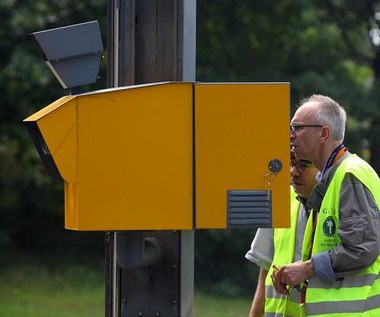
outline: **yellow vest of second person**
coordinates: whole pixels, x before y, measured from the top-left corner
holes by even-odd
[[[300,207],[300,203],[296,198],[296,194],[292,187],[291,192],[291,224],[290,228],[278,229],[274,229],[274,253],[273,264],[281,266],[291,263],[293,260],[295,249],[296,230],[298,215]],[[273,272],[273,268],[271,267],[268,272],[265,282],[265,317],[272,317],[299,316],[299,302],[293,301],[287,296],[278,294],[275,290],[270,276]]]

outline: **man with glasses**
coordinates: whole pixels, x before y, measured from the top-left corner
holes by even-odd
[[[272,277],[275,289],[280,294],[286,296],[288,289],[307,282],[304,311],[307,316],[380,316],[380,219],[379,215],[380,193],[380,182],[378,176],[368,163],[348,151],[343,142],[345,132],[346,114],[344,109],[331,98],[320,95],[314,95],[303,101],[291,120],[291,146],[297,157],[309,160],[319,169],[318,182],[308,199],[307,204],[313,211],[314,216],[310,217],[306,228],[301,261],[287,264],[272,273]]]
[[[285,297],[275,292],[270,276],[273,270],[273,264],[277,268],[288,263],[301,260],[302,252],[302,244],[305,228],[310,211],[306,207],[305,203],[316,182],[316,178],[317,170],[310,161],[304,160],[296,160],[294,153],[291,153],[291,168],[290,172],[292,185],[293,189],[291,193],[291,227],[288,229],[258,229],[250,249],[246,255],[246,258],[260,267],[258,283],[251,307],[249,317],[253,317],[264,316],[264,309],[266,313],[278,313],[282,316],[293,316],[298,316],[299,308],[302,299],[302,295],[300,291],[295,289],[291,289],[287,297]]]

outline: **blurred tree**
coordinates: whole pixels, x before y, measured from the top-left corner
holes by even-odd
[[[265,0],[214,0],[197,2],[197,81],[287,81],[291,83],[292,110],[299,99],[313,93],[327,94],[338,100],[347,108],[349,116],[347,135],[347,144],[353,152],[359,152],[365,144],[375,169],[380,170],[379,155],[380,104],[379,85],[380,70],[379,39],[380,0]],[[26,37],[31,32],[94,20],[99,20],[104,42],[106,29],[106,0],[77,1],[71,0],[32,1],[2,0],[0,5],[0,247],[31,247],[37,250],[62,250],[66,248],[75,247],[83,253],[96,243],[98,249],[104,234],[75,233],[63,230],[63,201],[62,184],[53,182],[46,173],[30,140],[21,123],[24,118],[63,95],[64,91],[45,65]],[[251,284],[255,282],[252,266],[244,260],[244,255],[249,247],[253,232],[208,230],[196,233],[196,251],[197,275],[203,280],[211,280],[214,285],[229,288],[233,283],[251,293]],[[101,78],[96,87],[105,87],[105,61],[103,61]]]
[[[0,119],[0,247],[19,247],[43,251],[57,250],[61,247],[57,243],[69,240],[72,235],[63,231],[63,185],[55,182],[48,176],[28,135],[22,124],[22,120],[39,109],[66,93],[41,59],[37,51],[27,39],[27,35],[32,32],[78,23],[94,20],[99,20],[103,32],[105,32],[106,4],[104,0],[94,0],[85,2],[69,0],[57,0],[45,2],[25,0],[26,1],[4,0],[0,3],[0,94],[1,98]],[[94,235],[87,235],[82,238],[88,241]]]
[[[292,112],[299,100],[314,93],[329,95],[342,104],[348,111],[348,128],[345,142],[352,152],[358,153],[370,160],[375,169],[380,173],[380,158],[378,152],[380,148],[379,83],[380,70],[379,39],[380,1],[370,0],[363,1],[347,0],[293,0],[269,1],[247,0],[238,1],[228,0],[198,1],[197,26],[197,81],[253,81],[274,82],[285,81],[291,83]],[[235,267],[233,281],[240,283],[240,291],[251,293],[253,288],[245,288],[249,281],[254,284],[256,276],[252,276],[244,261],[244,254],[248,250],[252,236],[233,230],[221,232],[214,230],[196,232],[196,268],[200,269],[212,261],[210,275],[214,285],[218,283],[217,273],[227,277]],[[224,287],[225,283],[232,280],[219,278],[220,286]],[[239,258],[240,262],[231,267],[231,259]],[[213,245],[206,248],[207,241],[213,241]],[[203,278],[202,272],[196,272],[196,276]],[[229,249],[232,241],[234,248]]]
[[[197,79],[203,81],[287,81],[291,83],[292,108],[294,112],[297,101],[315,92],[329,95],[343,104],[347,109],[350,116],[346,142],[352,151],[357,152],[362,150],[363,140],[368,140],[373,153],[377,147],[378,138],[371,137],[372,115],[377,106],[376,97],[371,91],[379,91],[374,80],[376,72],[373,67],[375,55],[373,39],[379,36],[376,15],[380,2],[372,0],[365,1],[335,0],[318,1],[310,0],[252,1],[212,0],[205,2],[198,2],[197,48]],[[378,156],[372,155],[372,162],[376,169]]]
[[[369,0],[361,1],[347,0],[343,1],[335,0],[314,1],[321,8],[317,12],[322,24],[335,26],[339,36],[344,56],[344,64],[348,74],[353,82],[357,84],[362,94],[362,98],[357,98],[357,95],[353,95],[350,87],[342,88],[342,98],[348,106],[349,115],[353,117],[362,141],[361,146],[368,147],[369,153],[369,159],[372,166],[380,173],[380,96],[379,92],[380,84],[380,1],[376,0]]]
[[[258,267],[247,260],[244,257],[250,246],[251,241],[255,233],[255,230],[197,230],[195,233],[195,278],[197,287],[217,294],[233,296],[252,295],[253,290],[257,280]]]

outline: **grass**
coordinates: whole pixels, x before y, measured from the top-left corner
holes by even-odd
[[[18,265],[11,270],[1,270],[0,275],[0,316],[5,317],[73,317],[77,316],[86,317],[90,317],[104,316],[104,286],[103,275],[95,270],[80,266],[52,269],[42,265],[37,266],[27,264],[22,266]]]
[[[7,317],[99,317],[104,316],[104,272],[100,265],[92,267],[88,265],[52,265],[37,261],[30,260],[26,262],[0,267],[0,317]],[[218,317],[247,316],[251,299],[219,296],[196,290],[194,301],[194,317]]]
[[[194,317],[240,317],[244,317],[248,316],[249,310],[251,303],[252,299],[250,298],[227,297],[221,296],[217,296],[196,290],[194,298]]]

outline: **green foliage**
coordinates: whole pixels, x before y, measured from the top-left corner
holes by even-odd
[[[91,317],[104,316],[104,286],[102,261],[96,261],[92,263],[78,261],[74,264],[67,264],[46,262],[46,259],[38,259],[24,256],[6,260],[6,266],[2,260],[0,267],[0,284],[4,287],[0,287],[0,316],[13,317],[25,316],[30,317]],[[196,289],[194,301],[194,316],[209,317],[217,316],[223,317],[247,316],[250,305],[251,298],[220,296],[209,291],[205,292]]]
[[[224,317],[248,316],[249,309],[251,305],[252,299],[251,297],[242,297],[220,296],[211,292],[200,291],[196,289],[194,299],[194,316],[205,317],[216,317],[214,316]]]
[[[349,117],[346,143],[353,152],[364,153],[376,169],[380,171],[380,53],[378,39],[380,1],[324,0],[238,0],[210,0],[197,2],[197,81],[252,81],[275,82],[286,81],[291,83],[291,103],[293,112],[299,99],[314,93],[327,94],[341,102],[348,111]],[[37,254],[55,251],[55,254],[98,254],[103,252],[103,234],[67,232],[63,228],[63,186],[49,178],[22,124],[24,118],[65,94],[61,87],[41,60],[35,49],[27,39],[27,34],[41,30],[94,20],[99,21],[105,44],[106,22],[106,0],[77,1],[73,0],[32,1],[1,0],[0,5],[0,220],[0,248],[30,249]],[[243,259],[255,232],[210,230],[196,232],[196,277],[203,288],[211,284],[220,293],[235,294],[251,292],[255,283],[257,267]],[[103,61],[100,82],[89,89],[105,87],[105,60]]]
[[[103,277],[100,265],[79,265],[81,264],[67,266],[63,265],[53,266],[35,258],[24,258],[22,262],[12,261],[12,265],[0,267],[0,284],[7,287],[0,288],[0,315],[10,317],[26,316],[31,317],[48,317],[52,316],[61,317],[87,317],[104,316],[104,284]]]
[[[222,295],[236,296],[241,295],[252,295],[252,290],[256,287],[258,267],[245,259],[245,255],[250,248],[250,245],[255,233],[255,230],[199,230],[195,232],[195,279],[197,287],[212,293]]]
[[[348,126],[346,143],[353,152],[362,153],[364,143],[367,156],[374,168],[380,171],[380,142],[377,129],[380,121],[380,97],[378,93],[380,72],[379,1],[372,0],[366,1],[333,0],[315,1],[238,1],[210,1],[198,3],[198,20],[197,79],[203,81],[287,81],[291,83],[292,112],[299,100],[314,93],[326,94],[339,101],[347,110],[352,122],[358,123],[353,130]]]
[[[347,110],[349,116],[346,143],[350,150],[371,160],[375,168],[380,172],[379,156],[376,151],[380,152],[379,133],[380,120],[378,114],[380,107],[379,91],[376,76],[375,60],[379,49],[373,45],[370,30],[378,24],[374,14],[379,10],[380,1],[335,1],[331,0],[318,1],[289,0],[273,1],[226,1],[210,0],[198,2],[197,47],[197,79],[201,81],[255,81],[272,82],[285,81],[291,83],[292,112],[296,109],[297,102],[302,98],[315,93],[329,95],[341,103]],[[201,268],[207,266],[206,261],[211,258],[209,278],[213,285],[219,285],[219,289],[224,288],[232,292],[237,291],[230,284],[237,285],[240,290],[248,290],[249,286],[242,281],[244,274],[249,281],[251,267],[246,269],[242,259],[247,247],[247,241],[231,232],[203,232],[195,236],[201,248],[196,254],[196,264]],[[234,245],[236,253],[231,256],[230,247],[235,241],[239,246]],[[208,248],[205,241],[213,241],[213,245]],[[206,280],[208,276],[198,273],[202,280]],[[225,236],[223,243],[220,242],[221,236]]]
[[[56,243],[69,242],[68,234],[63,229],[63,185],[52,181],[44,168],[30,139],[22,125],[22,120],[39,109],[61,96],[65,93],[59,84],[38,55],[37,51],[27,39],[29,33],[41,30],[98,19],[102,29],[105,33],[106,7],[106,1],[100,0],[85,3],[71,0],[43,2],[37,1],[9,1],[0,1],[0,93],[1,97],[0,120],[0,247],[7,247],[16,246],[49,252],[57,247]],[[49,244],[46,237],[50,238],[53,242]],[[91,240],[92,235],[88,235],[87,242]]]

